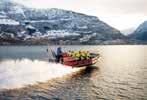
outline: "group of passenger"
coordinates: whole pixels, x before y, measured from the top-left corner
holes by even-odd
[[[72,57],[78,60],[87,59],[91,58],[90,57],[90,53],[87,51],[80,50],[78,51],[69,51],[67,52],[68,56]]]
[[[70,51],[66,52],[67,56],[73,57],[74,59],[78,60],[89,59],[90,58],[90,54],[89,51],[80,50],[78,51]],[[60,47],[58,47],[56,52],[56,56],[57,62],[63,62],[63,55],[62,48]]]

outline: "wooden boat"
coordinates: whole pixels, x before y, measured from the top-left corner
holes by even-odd
[[[67,66],[76,67],[81,67],[95,65],[93,64],[97,63],[98,60],[100,56],[99,54],[90,53],[90,58],[86,59],[76,59],[72,57],[70,57],[66,55],[67,56],[63,55],[63,60],[62,64]]]

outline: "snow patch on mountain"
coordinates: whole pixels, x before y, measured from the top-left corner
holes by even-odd
[[[50,38],[55,38],[62,37],[62,38],[70,36],[80,36],[80,34],[76,33],[71,33],[65,30],[51,30],[46,32],[48,33],[44,35],[47,36]]]
[[[136,33],[140,33],[147,32],[147,21],[144,22],[139,26],[135,32]]]
[[[0,19],[0,24],[3,25],[19,25],[19,22],[11,19]]]
[[[8,18],[7,17],[7,16],[5,12],[4,11],[0,11],[0,19]]]

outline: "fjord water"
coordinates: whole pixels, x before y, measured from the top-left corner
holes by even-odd
[[[88,50],[92,52],[99,53],[101,56],[98,63],[92,67],[85,68],[79,69],[73,69],[69,67],[58,64],[49,63],[47,59],[48,55],[47,56],[46,50],[47,46],[1,46],[0,49],[0,100],[10,99],[21,100],[29,100],[33,99],[44,100],[52,99],[59,100],[57,99],[70,100],[93,100],[97,99],[106,100],[147,100],[147,46],[143,45],[118,45],[114,46],[62,46],[63,50],[80,50],[78,49]],[[52,46],[53,50],[57,46]]]

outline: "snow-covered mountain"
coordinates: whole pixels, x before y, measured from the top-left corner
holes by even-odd
[[[126,37],[125,36],[121,34],[118,30],[110,26],[102,21],[98,18],[94,16],[91,16],[83,14],[65,10],[53,8],[51,9],[36,9],[24,7],[24,6],[13,2],[10,0],[0,0],[0,39],[5,41],[5,37],[9,34],[14,34],[13,35],[12,39],[15,37],[15,39],[25,41],[35,39],[39,39],[43,40],[44,39],[48,41],[55,39],[56,41],[60,40],[65,41],[72,41],[73,44],[78,41],[80,43],[93,43],[98,42],[96,43],[101,43],[104,41],[109,41],[114,40],[123,39]],[[12,36],[12,35],[11,35],[8,37]]]
[[[139,40],[144,42],[145,40],[147,43],[147,21],[144,21],[133,33],[128,37],[131,37],[133,39]]]

